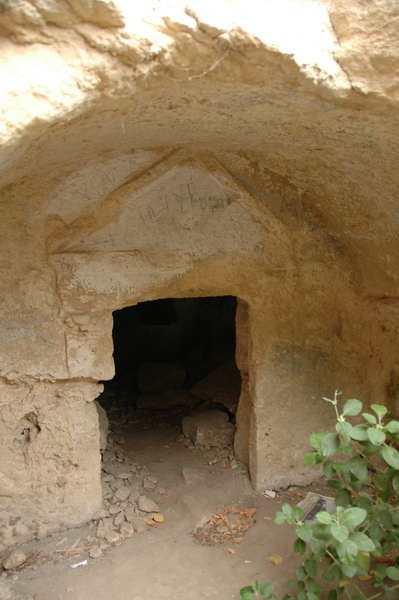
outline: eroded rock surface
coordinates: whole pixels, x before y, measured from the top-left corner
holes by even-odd
[[[302,467],[310,430],[328,428],[332,416],[319,399],[340,387],[346,396],[387,404],[393,416],[399,412],[398,316],[399,312],[398,117],[399,28],[396,3],[389,0],[311,0],[227,1],[184,1],[124,2],[118,0],[4,1],[0,13],[0,170],[1,206],[0,265],[2,292],[0,384],[0,548],[89,520],[101,507],[100,443],[94,398],[102,392],[98,382],[113,378],[112,311],[150,299],[232,295],[241,299],[237,319],[237,361],[243,382],[237,412],[236,452],[250,467],[252,484],[259,489],[306,483],[319,473]],[[111,481],[102,481],[107,498],[121,492]]]
[[[209,410],[201,412],[182,418],[182,428],[184,435],[194,443],[194,445],[207,448],[216,447],[225,447],[232,444],[234,437],[235,429],[234,425],[229,422],[228,415],[222,411],[214,410]]]

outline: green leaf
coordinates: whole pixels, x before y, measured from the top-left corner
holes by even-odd
[[[346,525],[353,529],[362,523],[367,517],[367,513],[364,509],[356,507],[352,507],[345,510],[343,517],[343,519]]]
[[[397,567],[389,566],[386,570],[386,575],[391,579],[395,581],[398,581],[399,579],[399,570]]]
[[[330,590],[327,596],[327,600],[337,600],[338,598],[338,593],[336,589],[332,589],[334,590]]]
[[[317,464],[321,461],[320,460],[318,452],[309,452],[305,454],[304,459],[304,464],[305,466],[309,466]]]
[[[342,570],[345,576],[349,578],[352,578],[357,572],[358,567],[354,564],[343,564],[342,566]]]
[[[367,434],[368,438],[372,444],[378,446],[384,443],[386,437],[385,433],[381,430],[374,428],[368,428],[367,430]]]
[[[296,576],[297,580],[302,580],[306,578],[306,572],[303,566],[299,566],[296,570]]]
[[[376,446],[373,444],[367,439],[367,441],[362,443],[363,448],[362,449],[362,453],[366,456],[371,456],[380,454],[381,450],[381,446]]]
[[[362,415],[367,422],[372,425],[376,425],[377,424],[377,420],[375,416],[369,413],[363,413]]]
[[[383,418],[387,413],[388,411],[387,407],[382,405],[376,404],[372,404],[371,407],[372,410],[376,413],[379,418]]]
[[[293,517],[295,521],[297,521],[301,520],[304,514],[303,510],[298,506],[294,506],[293,508],[292,506],[292,517]]]
[[[379,582],[381,582],[385,577],[386,573],[387,565],[381,563],[376,565],[376,572],[374,576],[376,581]]]
[[[324,572],[322,577],[327,581],[331,581],[338,580],[342,579],[342,573],[340,568],[338,564],[336,563],[332,563]]]
[[[323,438],[321,444],[321,451],[323,455],[327,457],[332,455],[336,453],[339,448],[339,438],[337,434],[331,433],[327,433]]]
[[[375,549],[375,545],[373,541],[365,534],[363,532],[357,531],[352,534],[351,539],[357,546],[359,550],[367,552],[371,552]]]
[[[318,600],[320,599],[320,595],[316,593],[309,591],[307,593],[307,600]]]
[[[391,421],[385,425],[384,430],[390,434],[395,434],[399,433],[399,421]]]
[[[347,466],[350,472],[354,475],[361,481],[365,481],[368,477],[368,466],[366,460],[362,459],[362,458],[358,456],[353,458],[347,462]]]
[[[350,503],[352,498],[351,495],[348,490],[342,489],[337,491],[335,495],[335,501],[336,505],[342,507],[346,508]]]
[[[240,592],[240,600],[252,600],[260,597],[259,592],[265,600],[267,600],[276,597],[272,595],[275,587],[272,583],[264,582],[266,583],[260,583],[256,580],[252,585],[241,589]]]
[[[240,600],[252,600],[256,598],[255,593],[253,586],[248,586],[244,588],[241,588],[240,593]]]
[[[339,542],[343,542],[348,538],[349,532],[348,528],[346,526],[339,523],[333,523],[331,526],[331,533],[334,538]]]
[[[312,526],[303,524],[296,527],[295,531],[297,536],[305,542],[309,542],[313,535]]]
[[[276,514],[274,521],[277,524],[282,524],[286,522],[286,516],[280,511],[279,510]]]
[[[295,540],[293,547],[294,551],[298,554],[301,555],[305,554],[306,550],[306,544],[303,540],[298,538],[298,539]]]
[[[329,479],[327,482],[328,487],[329,487],[332,489],[341,489],[342,485],[340,481],[335,479]]]
[[[305,584],[306,589],[308,592],[312,592],[316,594],[319,598],[322,591],[320,584],[314,579],[309,577],[306,581]]]
[[[345,416],[354,416],[359,415],[362,409],[362,402],[356,399],[348,399],[345,403],[343,407],[343,412],[341,413]]]
[[[377,489],[381,491],[385,491],[390,481],[390,479],[389,474],[385,473],[378,473],[375,477],[375,482]]]
[[[378,542],[381,540],[384,534],[384,530],[377,524],[375,523],[370,526],[368,530],[369,535],[372,539],[377,541]]]
[[[349,537],[345,542],[337,544],[337,551],[341,560],[345,561],[349,558],[351,560],[356,556],[358,552],[358,548],[356,544]]]
[[[258,591],[266,598],[270,597],[270,596],[273,592],[275,588],[275,587],[272,583],[266,582],[264,583],[259,583],[258,586],[257,591]]]
[[[355,440],[358,441],[365,441],[368,439],[367,434],[367,425],[363,424],[358,424],[360,425],[353,426],[350,432],[350,437]]]
[[[393,476],[392,484],[396,494],[399,495],[399,473],[396,473],[394,477]]]
[[[315,450],[320,451],[321,449],[321,441],[325,434],[325,432],[318,432],[316,431],[311,433],[309,437],[309,441],[311,445]]]
[[[327,460],[323,463],[322,468],[323,466],[323,472],[325,476],[325,477],[330,478],[334,475],[334,463],[328,460]]]
[[[316,518],[320,523],[328,525],[332,523],[332,515],[325,511],[321,511],[316,514]]]
[[[370,564],[371,560],[369,552],[359,551],[356,556],[356,562],[359,567],[366,573],[368,573],[370,566]]]
[[[379,520],[384,527],[385,529],[390,530],[393,526],[393,521],[391,513],[388,509],[386,510],[382,510],[378,515]]]
[[[350,434],[352,429],[352,425],[350,423],[346,422],[337,422],[335,426],[336,432],[341,435],[342,435],[345,441],[349,441],[350,439]]]
[[[284,503],[282,507],[282,513],[287,517],[291,517],[293,512],[293,508],[287,503]]]
[[[305,562],[304,565],[307,575],[313,578],[317,576],[318,566],[316,560],[312,558],[308,558]]]
[[[388,446],[384,446],[382,450],[381,454],[387,464],[395,469],[399,470],[399,453],[395,448]]]

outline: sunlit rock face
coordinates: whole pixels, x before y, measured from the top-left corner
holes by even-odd
[[[0,514],[2,546],[88,520],[101,504],[98,414],[92,401],[101,391],[100,381],[113,377],[112,311],[148,299],[230,295],[237,296],[237,362],[242,376],[242,392],[237,414],[236,454],[249,465],[254,487],[260,489],[307,482],[319,474],[301,466],[309,431],[329,427],[330,414],[319,398],[339,388],[347,396],[387,403],[392,413],[399,413],[399,364],[397,335],[399,302],[398,192],[399,16],[395,0],[334,0],[323,2],[291,0],[132,2],[128,0],[6,0],[0,7],[0,91],[1,279]]]

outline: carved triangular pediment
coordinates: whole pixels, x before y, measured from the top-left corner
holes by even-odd
[[[186,253],[202,256],[217,252],[249,252],[261,241],[266,229],[276,229],[273,216],[260,214],[254,199],[237,185],[216,161],[209,157],[187,156],[181,152],[176,152],[139,177],[115,190],[100,206],[77,219],[64,233],[63,239],[55,251],[65,253],[109,252]]]

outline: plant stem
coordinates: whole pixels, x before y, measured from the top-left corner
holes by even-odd
[[[368,600],[364,593],[363,592],[356,583],[355,586],[358,591],[365,600]]]
[[[365,599],[368,600],[375,600],[375,599],[380,597],[384,592],[385,591],[381,591],[376,594]],[[399,584],[396,585],[391,587],[390,590],[394,590],[399,588]]]

